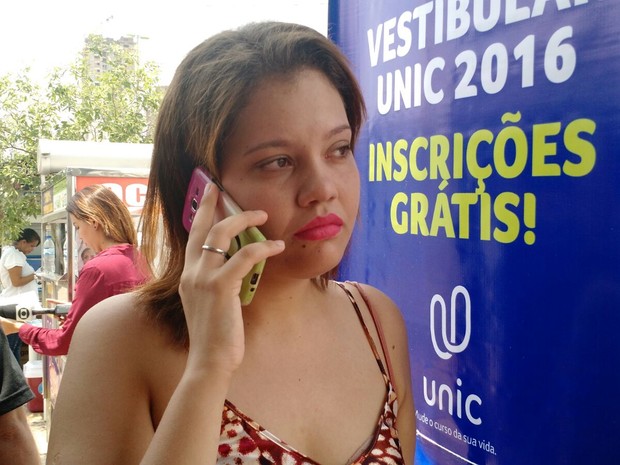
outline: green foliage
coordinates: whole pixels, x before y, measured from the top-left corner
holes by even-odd
[[[40,213],[40,178],[37,171],[37,148],[39,139],[152,143],[153,126],[163,91],[158,85],[159,69],[154,63],[140,64],[135,48],[123,48],[119,43],[92,34],[86,41],[84,50],[69,69],[57,69],[49,76],[44,86],[32,81],[28,69],[18,73],[0,76],[0,243],[7,244]],[[102,64],[99,72],[93,73],[90,64],[93,60]]]

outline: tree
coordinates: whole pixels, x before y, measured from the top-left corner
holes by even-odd
[[[41,98],[40,88],[31,82],[26,71],[15,76],[0,76],[0,235],[3,244],[16,237],[21,228],[29,223],[28,218],[36,215],[40,210],[39,180],[37,176],[36,157],[38,139],[52,136],[54,114],[51,106]]]
[[[40,213],[40,179],[37,172],[37,148],[39,139],[76,140],[145,143],[152,143],[153,123],[164,91],[158,86],[159,68],[153,63],[140,64],[135,47],[124,48],[119,42],[92,34],[86,39],[84,50],[69,69],[55,69],[49,77],[45,87],[33,82],[28,69],[15,74],[0,75],[0,239],[3,244],[11,240]],[[97,70],[91,63],[100,63]]]

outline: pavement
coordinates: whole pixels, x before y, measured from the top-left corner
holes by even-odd
[[[40,455],[41,465],[45,465],[47,450],[47,432],[46,423],[42,412],[28,412],[27,416],[29,425],[34,437]]]

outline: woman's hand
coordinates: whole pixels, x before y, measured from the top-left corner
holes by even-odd
[[[3,332],[7,335],[14,334],[18,332],[19,332],[19,328],[23,325],[23,323],[14,321],[15,320],[7,319],[0,317],[0,321],[2,328]]]
[[[248,273],[256,263],[283,251],[285,244],[281,241],[267,241],[246,245],[229,259],[219,253],[202,249],[203,245],[227,251],[233,238],[246,228],[253,226],[260,226],[266,222],[267,214],[262,211],[249,211],[217,221],[215,212],[218,199],[218,190],[209,184],[198,209],[190,232],[185,254],[185,265],[180,281],[179,290],[187,322],[190,344],[187,369],[213,369],[233,372],[241,363],[244,355],[244,333],[240,299],[239,294],[244,276]]]

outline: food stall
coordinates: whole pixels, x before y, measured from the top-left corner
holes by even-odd
[[[150,144],[40,140],[38,151],[38,171],[41,176],[42,202],[41,233],[44,244],[48,237],[53,245],[48,251],[48,265],[43,261],[41,298],[43,306],[52,307],[57,304],[72,301],[75,284],[83,263],[82,253],[87,247],[75,233],[71,219],[66,210],[68,200],[77,192],[91,184],[104,184],[121,198],[131,213],[137,229],[146,191],[152,148]],[[43,379],[44,415],[48,432],[65,363],[67,356],[43,356]],[[61,322],[55,315],[43,315],[43,328],[58,328]]]

